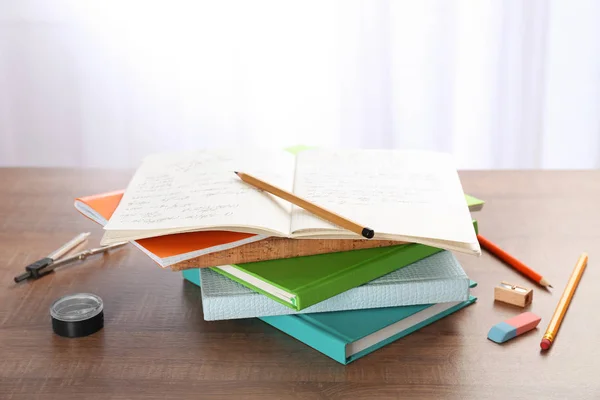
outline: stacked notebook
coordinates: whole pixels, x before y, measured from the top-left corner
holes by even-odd
[[[162,267],[182,271],[186,279],[201,287],[204,318],[209,321],[249,318],[258,318],[339,362],[346,364],[475,302],[469,291],[473,285],[451,251],[480,254],[475,234],[478,228],[469,211],[480,210],[484,202],[463,194],[455,169],[450,168],[446,155],[410,152],[362,151],[337,152],[304,150],[291,157],[289,153],[265,151],[250,155],[236,151],[207,151],[151,156],[144,161],[126,190],[78,198],[74,205],[84,215],[105,227],[104,244],[129,240]],[[373,240],[367,240],[312,216],[263,192],[245,186],[231,176],[233,169],[251,171],[296,193],[360,221],[368,221],[377,234]],[[368,166],[368,171],[357,170],[355,165]]]

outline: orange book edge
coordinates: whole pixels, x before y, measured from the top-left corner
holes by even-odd
[[[269,236],[225,231],[204,231],[198,232],[182,233],[142,239],[131,242],[162,267],[166,268],[176,263],[200,256],[233,248],[265,239]],[[100,225],[104,226],[115,211],[123,196],[124,190],[120,190],[94,195],[75,198],[75,208],[84,216]]]

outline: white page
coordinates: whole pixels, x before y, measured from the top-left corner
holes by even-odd
[[[459,178],[450,155],[431,152],[375,150],[317,150],[302,151],[297,157],[294,190],[295,194],[367,227],[374,229],[377,237],[382,234],[419,237],[468,243],[476,243],[472,221]],[[296,233],[302,230],[341,229],[295,206],[292,211],[292,232]]]
[[[235,175],[233,171],[243,171],[260,177],[287,190],[292,190],[295,156],[280,150],[251,150],[235,149],[152,155],[146,158],[136,172],[114,214],[105,227],[107,231],[123,230],[132,231],[183,228],[224,227],[263,227],[289,235],[291,204],[260,191],[245,183]]]

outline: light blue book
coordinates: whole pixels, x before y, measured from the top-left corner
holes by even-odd
[[[468,301],[420,305],[322,313],[287,315],[264,317],[260,319],[278,329],[326,355],[342,364],[347,364],[360,358],[392,342],[410,334],[475,302],[477,297],[469,296]],[[184,277],[195,284],[200,285],[200,274],[191,272],[198,270],[188,270],[184,272]],[[471,281],[471,287],[476,286],[475,282]]]
[[[200,274],[204,320],[220,320],[270,316],[366,309],[451,302],[461,302],[469,299],[469,279],[459,263],[451,252],[443,251],[360,286],[346,291],[298,312],[207,268],[184,271],[184,274]]]

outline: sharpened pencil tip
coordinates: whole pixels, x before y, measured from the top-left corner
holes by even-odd
[[[553,286],[552,285],[548,285],[548,287],[553,288]]]
[[[238,172],[236,171],[233,172],[237,175],[238,175]]]

